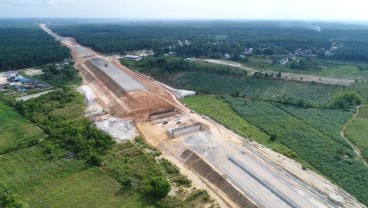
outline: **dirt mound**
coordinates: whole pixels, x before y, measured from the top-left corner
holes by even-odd
[[[118,117],[130,119],[137,121],[148,121],[151,114],[157,112],[166,111],[174,109],[172,105],[162,99],[151,90],[147,90],[144,88],[137,88],[137,90],[129,91],[122,87],[128,83],[121,82],[117,84],[117,80],[112,78],[112,74],[108,74],[90,61],[87,61],[83,64],[78,65],[83,78],[87,84],[94,86],[95,90],[94,90],[98,95],[97,102],[107,111],[113,115]],[[131,74],[126,74],[120,77],[128,77],[131,81],[137,82]],[[116,70],[123,74],[126,72],[118,68],[114,68]],[[112,62],[108,64],[112,66]]]

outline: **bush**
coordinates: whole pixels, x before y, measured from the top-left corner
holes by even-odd
[[[180,174],[180,175],[177,176],[172,179],[172,183],[173,181],[177,186],[181,186],[190,187],[192,182],[187,177]]]
[[[16,200],[13,196],[8,193],[0,191],[0,207],[3,208],[22,208],[23,206],[20,202]]]
[[[67,84],[80,83],[81,80],[76,69],[70,66],[65,66],[61,69],[59,69],[54,65],[47,65],[42,68],[42,70],[43,74],[35,76],[37,78],[50,84],[54,86],[59,86],[59,87],[63,86]]]
[[[170,192],[171,188],[170,184],[169,183],[166,178],[162,177],[155,177],[151,179],[150,184],[150,188],[149,193],[158,198],[162,198],[166,197],[169,192]]]
[[[361,104],[362,100],[355,92],[349,92],[342,95],[337,96],[333,98],[329,106],[331,108],[337,109],[348,110],[352,108]]]
[[[112,146],[114,142],[110,136],[96,128],[88,119],[84,118],[82,114],[78,114],[84,109],[78,109],[78,105],[82,108],[83,101],[80,94],[67,88],[63,88],[63,89],[46,94],[36,99],[32,99],[25,102],[19,101],[15,103],[15,109],[20,113],[42,128],[49,136],[50,143],[45,144],[45,153],[51,156],[50,158],[56,157],[59,153],[57,151],[59,146],[75,153],[78,158],[86,160],[89,164],[99,166],[101,163],[101,156],[105,155]],[[68,113],[54,115],[54,111],[64,111]],[[76,112],[65,110],[69,108],[75,109],[76,107],[80,112]]]

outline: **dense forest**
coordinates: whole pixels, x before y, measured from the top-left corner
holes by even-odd
[[[0,71],[3,71],[11,69],[16,69],[39,66],[42,65],[62,61],[66,58],[70,56],[68,48],[61,47],[59,43],[55,41],[52,37],[40,29],[35,26],[13,27],[15,28],[5,27],[0,27]]]
[[[227,54],[237,61],[246,48],[254,48],[253,55],[281,56],[284,56],[297,51],[302,54],[308,56],[317,56],[321,58],[331,58],[339,60],[358,61],[367,61],[368,41],[364,38],[368,31],[363,27],[359,28],[351,26],[341,27],[339,24],[334,27],[330,25],[321,30],[317,30],[310,26],[301,26],[296,23],[287,26],[274,23],[230,22],[226,22],[216,24],[212,22],[193,22],[191,23],[179,23],[174,25],[173,23],[125,25],[121,24],[99,24],[51,25],[51,28],[63,36],[70,36],[75,37],[77,41],[84,45],[89,46],[100,52],[107,53],[126,53],[135,50],[146,49],[154,49],[156,54],[168,53],[170,51],[174,52],[178,55],[186,57],[199,57],[220,58]],[[338,46],[332,56],[325,57],[325,51],[330,49],[334,46]]]

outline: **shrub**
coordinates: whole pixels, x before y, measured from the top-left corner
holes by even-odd
[[[8,193],[0,191],[0,207],[3,208],[22,208],[23,206],[20,202],[16,200],[13,196]]]
[[[149,192],[154,196],[158,198],[162,198],[166,197],[169,192],[170,192],[171,188],[170,184],[169,183],[166,179],[167,178],[161,177],[155,177],[151,179],[150,184],[150,190]]]
[[[349,92],[342,95],[337,96],[333,98],[329,106],[330,106],[330,108],[340,109],[344,110],[348,110],[352,108],[361,104],[362,100],[355,92]]]

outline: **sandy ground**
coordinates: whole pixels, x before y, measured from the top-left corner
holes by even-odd
[[[43,95],[53,91],[55,90],[49,90],[47,91],[46,91],[34,94],[21,97],[16,98],[17,101],[21,100],[26,101],[33,98],[36,98]]]
[[[42,75],[43,73],[41,69],[37,69],[31,68],[30,69],[26,69],[22,70],[25,74],[29,76]]]
[[[0,83],[1,85],[6,84],[8,83],[7,78],[6,78],[4,73],[0,73]]]
[[[156,81],[158,84],[164,87],[174,94],[175,94],[175,95],[177,99],[181,99],[187,97],[196,95],[196,92],[195,91],[183,90],[176,89],[171,87],[167,85]]]
[[[133,121],[125,120],[109,115],[105,115],[103,108],[96,102],[97,98],[95,93],[89,85],[84,85],[76,89],[84,95],[87,108],[85,112],[87,117],[91,117],[94,118],[95,122],[97,128],[107,133],[113,137],[117,142],[122,142],[128,140],[134,139],[135,137],[139,135]]]
[[[212,184],[208,182],[206,178],[200,177],[184,165],[179,155],[183,149],[188,148],[195,152],[205,161],[212,166],[244,194],[256,201],[262,207],[290,207],[289,202],[296,204],[300,207],[334,207],[335,205],[345,207],[364,207],[350,195],[323,177],[311,171],[302,169],[300,164],[256,143],[248,141],[217,123],[192,112],[178,101],[175,94],[158,83],[153,81],[122,66],[115,59],[110,62],[149,89],[148,94],[143,93],[136,96],[131,96],[124,100],[119,100],[121,107],[117,103],[116,99],[103,82],[98,83],[98,77],[92,77],[82,76],[86,84],[90,87],[91,91],[84,89],[84,94],[91,97],[85,100],[98,103],[102,99],[106,99],[106,103],[100,106],[109,113],[113,104],[117,111],[124,110],[124,106],[133,101],[133,103],[138,101],[142,104],[149,105],[143,98],[149,94],[153,95],[170,104],[183,113],[182,121],[186,123],[199,122],[208,126],[210,132],[203,132],[186,135],[173,139],[168,138],[167,130],[172,127],[182,125],[177,123],[175,119],[168,119],[168,124],[142,121],[137,123],[138,132],[144,135],[148,143],[160,149],[164,158],[170,160],[179,167],[180,171],[192,179],[194,185],[206,189],[213,198],[223,207],[237,207],[225,194]],[[120,134],[131,130],[130,126],[127,127],[124,123],[113,123],[117,122],[125,122],[108,116],[100,121],[102,126],[108,130],[110,134]],[[73,46],[63,37],[63,43],[71,48],[73,56],[78,64],[86,60],[86,55],[95,53],[88,50],[84,53],[74,48],[78,47],[74,41]],[[95,92],[96,100],[90,93]],[[96,57],[108,59],[100,55]],[[231,162],[231,158],[239,164]],[[263,181],[263,184],[258,181]]]
[[[126,121],[122,119],[114,117],[101,121],[96,121],[95,123],[98,129],[99,129],[107,133],[113,137],[117,142],[122,142],[127,140],[131,140],[138,136],[138,132],[137,132],[133,122],[131,121]]]
[[[286,80],[304,82],[312,82],[331,85],[344,86],[349,86],[355,83],[355,81],[350,79],[335,78],[331,77],[326,77],[311,75],[298,74],[292,73],[282,72],[282,74],[281,79]],[[244,67],[242,64],[230,61],[219,60],[209,59],[198,59],[198,60],[216,64],[231,66],[243,69],[253,74],[253,73],[259,71],[248,67]],[[263,72],[272,73],[276,74],[278,72],[274,71],[266,70],[268,71],[260,71]]]
[[[84,85],[77,88],[77,89],[80,93],[84,95],[85,99],[85,104],[86,102],[87,107],[85,112],[87,117],[92,117],[97,115],[104,114],[104,111],[102,107],[96,102],[97,98],[94,92],[91,87],[87,85]]]

